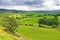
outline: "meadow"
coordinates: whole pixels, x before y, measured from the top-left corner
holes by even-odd
[[[0,12],[0,40],[23,40],[23,38],[26,38],[26,40],[60,40],[60,17],[59,12],[47,12],[43,11],[45,12],[41,11],[42,12],[37,11],[39,12],[17,12],[19,13],[11,12]],[[21,37],[22,35],[22,39],[16,38],[15,36],[11,36],[11,34],[7,33],[3,30],[1,29],[3,29],[2,22],[5,16],[6,18],[7,16],[10,17],[14,17],[17,21],[19,25],[20,26],[16,29],[18,34],[20,34]],[[50,26],[48,25],[42,24],[42,27],[39,26],[40,23],[38,23],[40,19],[45,17],[50,20],[51,19],[55,18],[53,17],[57,15],[58,20],[59,24],[58,27],[56,24],[56,28],[54,27],[55,28],[51,28],[54,26]],[[46,22],[47,22],[47,21],[46,20]],[[49,24],[49,23],[48,22],[48,24]],[[55,25],[55,24],[54,23],[54,25]]]

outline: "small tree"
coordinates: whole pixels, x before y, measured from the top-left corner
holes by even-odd
[[[9,32],[14,33],[16,32],[16,28],[18,27],[18,24],[16,19],[12,17],[5,17],[3,21],[3,25],[2,26],[6,28]]]

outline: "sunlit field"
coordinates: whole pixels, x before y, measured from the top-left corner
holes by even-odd
[[[26,12],[24,11],[24,12],[18,12],[17,14],[16,12],[11,12],[12,11],[0,12],[0,40],[60,40],[60,15],[59,15],[59,12],[44,12],[43,10],[42,12]],[[14,28],[15,26],[17,26],[16,28],[15,31],[13,31],[12,29],[4,30],[5,27],[6,29],[10,27],[13,27]],[[9,19],[7,19],[7,21],[5,21],[6,19],[5,18],[9,18]],[[18,26],[17,26],[16,22],[18,23]],[[18,33],[15,35],[13,34]],[[8,22],[10,23],[8,24]],[[11,22],[12,24],[10,24]],[[12,32],[15,32],[15,33]],[[10,19],[10,18],[12,18]],[[16,19],[14,20],[14,19]],[[15,21],[17,21],[15,22]],[[8,27],[8,26],[10,26]],[[9,33],[9,32],[11,32]],[[5,20],[4,19],[5,19]],[[8,21],[9,20],[9,21]],[[6,22],[7,22],[7,23]],[[5,23],[5,24],[4,23]],[[51,24],[50,23],[51,23]],[[4,24],[4,25],[3,24]],[[5,25],[6,24],[6,25]],[[3,26],[2,26],[3,25]],[[11,26],[10,25],[11,25]],[[12,26],[13,25],[13,26]],[[7,27],[6,26],[7,26]],[[11,30],[12,30],[12,31]],[[15,31],[16,31],[16,32]],[[25,39],[24,39],[25,38]]]

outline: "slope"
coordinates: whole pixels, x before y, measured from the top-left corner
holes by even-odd
[[[33,27],[29,26],[31,27],[27,26],[28,27],[23,26],[19,26],[21,27],[17,28],[17,32],[24,36],[28,38],[28,39],[31,38],[31,40],[60,40],[60,32],[55,29],[49,29],[45,28]]]

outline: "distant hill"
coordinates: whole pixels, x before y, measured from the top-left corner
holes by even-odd
[[[12,9],[14,10],[10,9],[12,10],[6,9],[0,9],[0,11],[25,11],[23,10],[16,10]],[[60,10],[35,10],[38,11],[59,11],[60,13]]]
[[[12,10],[4,9],[0,9],[0,12],[3,12],[8,11],[18,13],[23,12],[27,12],[27,11],[21,10]],[[60,13],[60,10],[40,10],[36,11],[29,11],[30,12],[56,12]]]
[[[3,12],[8,11],[18,13],[23,12],[25,11],[19,10],[10,10],[4,9],[0,9],[0,12]]]

